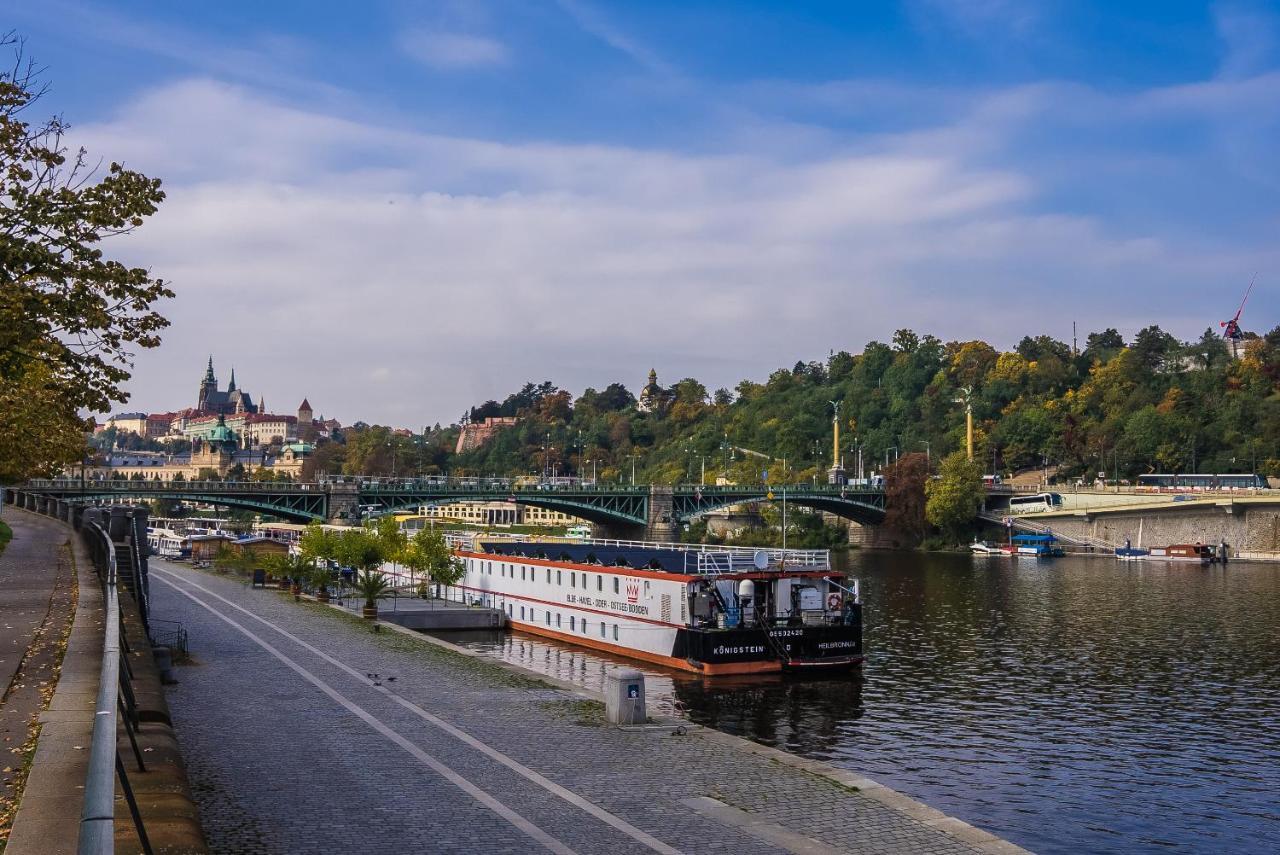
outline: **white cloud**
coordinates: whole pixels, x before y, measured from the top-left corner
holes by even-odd
[[[225,365],[235,360],[242,385],[276,405],[306,395],[325,415],[409,425],[452,420],[470,403],[505,395],[527,380],[549,379],[574,390],[620,380],[636,387],[651,364],[667,379],[699,375],[713,388],[840,348],[855,350],[904,326],[957,338],[982,335],[1006,346],[1027,330],[1068,335],[1071,318],[1093,326],[1167,322],[1190,336],[1217,299],[1202,284],[1229,271],[1280,266],[1277,252],[1168,242],[1157,235],[1120,235],[1093,218],[1034,212],[1037,182],[1023,170],[983,163],[992,146],[958,127],[941,129],[932,140],[884,138],[856,149],[833,147],[798,161],[758,153],[703,156],[616,146],[499,142],[381,126],[268,101],[223,84],[198,79],[155,90],[127,107],[110,123],[82,128],[77,143],[165,179],[169,197],[154,220],[115,248],[172,280],[179,297],[165,310],[174,321],[161,351],[141,355],[133,385],[140,408],[182,406],[210,350]],[[1013,96],[973,115],[1036,116],[1032,98]]]
[[[398,45],[404,53],[424,65],[439,70],[460,70],[505,65],[509,58],[507,48],[500,42],[492,38],[453,32],[448,32],[426,29],[411,29],[399,34]]]

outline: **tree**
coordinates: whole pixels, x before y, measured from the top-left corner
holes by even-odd
[[[927,454],[915,452],[903,456],[884,470],[886,498],[886,516],[884,524],[888,529],[898,532],[908,544],[915,545],[922,540],[926,531],[926,497],[925,493],[929,472]]]
[[[340,531],[336,537],[336,558],[339,563],[362,572],[376,571],[387,559],[385,547],[374,529],[354,528]]]
[[[424,578],[424,583],[432,582],[438,585],[453,585],[463,576],[465,568],[463,561],[455,556],[447,544],[442,533],[431,529],[420,529],[401,554],[401,562],[410,569],[411,579],[420,572]]]
[[[100,245],[105,239],[129,233],[155,212],[164,197],[159,182],[113,162],[99,173],[83,149],[69,155],[62,138],[68,126],[57,117],[32,126],[23,117],[43,93],[34,65],[23,57],[21,41],[12,33],[0,37],[0,46],[15,48],[14,64],[0,73],[0,398],[14,398],[17,391],[39,389],[40,408],[4,409],[10,417],[0,424],[0,467],[23,478],[47,469],[50,452],[67,463],[80,457],[70,434],[82,430],[77,410],[107,411],[111,403],[128,400],[121,386],[130,376],[134,347],[155,348],[167,321],[151,308],[154,302],[173,295],[165,283],[142,268],[131,268],[106,256]],[[52,439],[29,457],[15,434],[52,434]]]
[[[299,555],[309,563],[333,561],[337,559],[337,540],[336,533],[331,529],[326,528],[316,521],[307,526],[299,541]]]
[[[929,481],[926,486],[926,517],[930,523],[958,542],[973,523],[984,497],[982,474],[976,463],[968,460],[964,452],[957,451],[947,456],[940,465],[940,478]]]

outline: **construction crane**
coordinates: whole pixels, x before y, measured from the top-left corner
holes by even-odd
[[[1238,358],[1238,343],[1243,337],[1239,322],[1244,307],[1250,295],[1256,279],[1256,273],[1250,283],[1239,307],[1232,319],[1220,322],[1220,326],[1224,328],[1223,335],[1230,343],[1233,359]]]

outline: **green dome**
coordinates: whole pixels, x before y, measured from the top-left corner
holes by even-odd
[[[206,437],[207,441],[211,443],[228,443],[235,444],[237,440],[233,431],[225,425],[225,416],[220,415],[216,426],[210,430]]]

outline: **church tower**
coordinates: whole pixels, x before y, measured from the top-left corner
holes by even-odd
[[[212,362],[212,356],[210,355],[208,362],[206,373],[201,382],[199,389],[196,410],[204,411],[208,408],[210,396],[217,391],[217,383]]]

